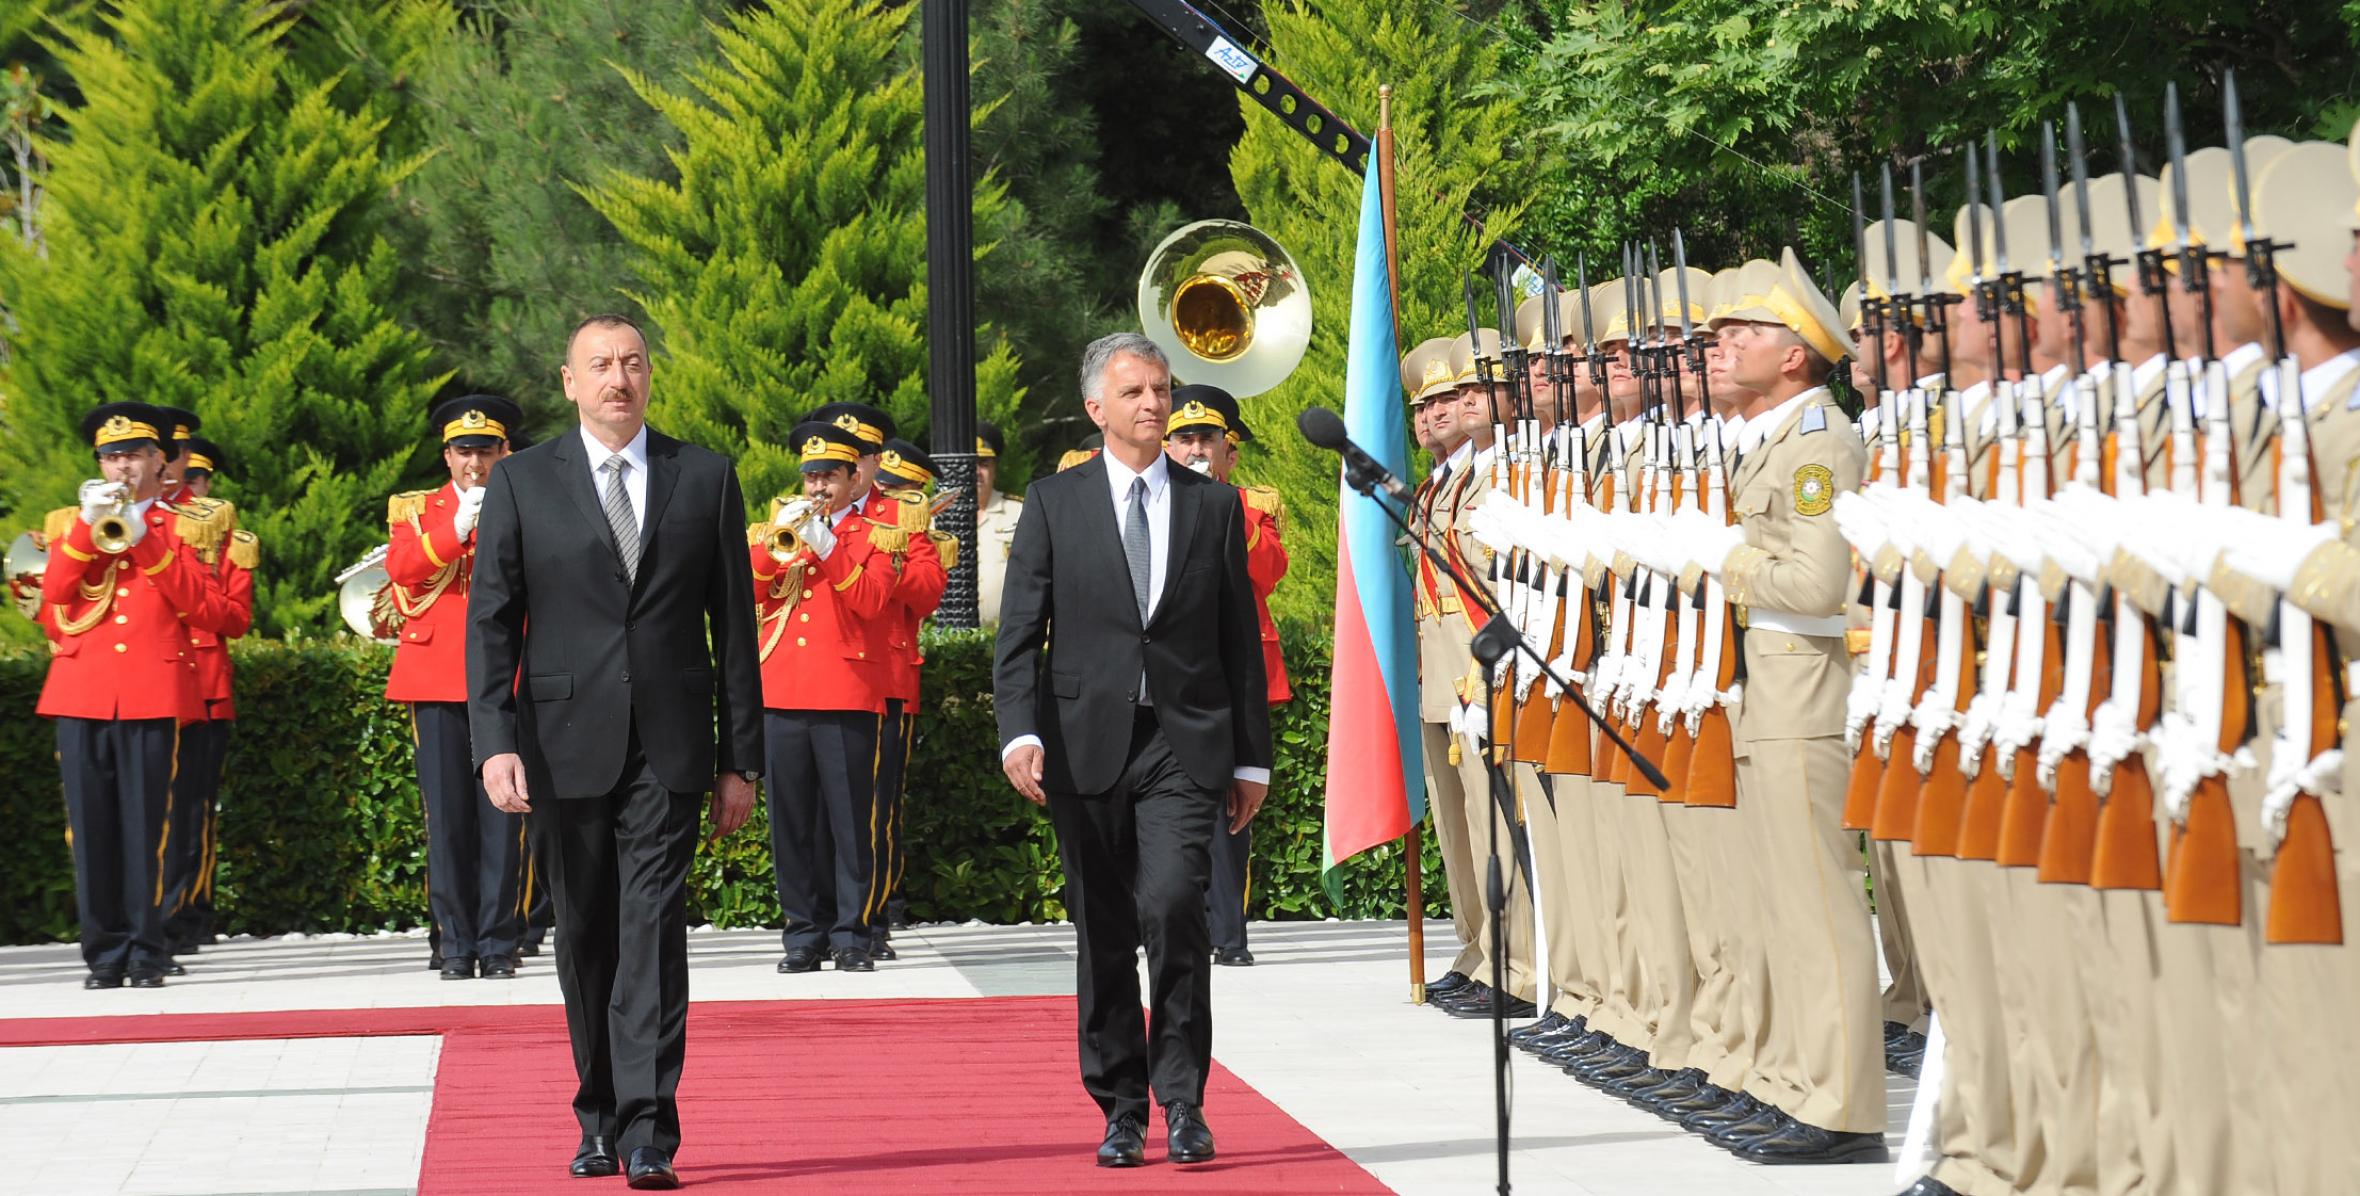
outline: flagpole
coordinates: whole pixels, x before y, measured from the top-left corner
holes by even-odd
[[[1393,319],[1397,337],[1400,325],[1398,244],[1396,233],[1394,140],[1390,117],[1391,85],[1385,84],[1379,86],[1379,120],[1374,145],[1379,181],[1382,218]],[[1422,878],[1422,836],[1420,824],[1414,821],[1409,824],[1404,837],[1404,855],[1411,999],[1414,1005],[1425,1002]],[[1405,789],[1414,779],[1403,777]]]

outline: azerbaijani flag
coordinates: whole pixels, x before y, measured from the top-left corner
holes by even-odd
[[[1424,815],[1416,649],[1409,576],[1395,543],[1396,533],[1374,501],[1344,487],[1339,478],[1337,577],[1324,828],[1324,880],[1334,896],[1339,865],[1368,848],[1400,838]],[[1378,171],[1372,166],[1366,173],[1359,221],[1343,418],[1349,437],[1397,475],[1407,474],[1405,409],[1399,394],[1398,353]]]

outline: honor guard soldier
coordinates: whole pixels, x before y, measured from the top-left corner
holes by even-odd
[[[931,527],[933,508],[926,493],[937,477],[931,457],[909,441],[889,438],[880,456],[877,484],[894,501],[871,519],[870,542],[898,561],[894,596],[883,623],[894,674],[884,721],[877,781],[879,808],[876,864],[880,872],[880,905],[872,914],[872,954],[881,959],[896,959],[888,930],[906,925],[901,885],[905,864],[901,809],[908,782],[908,760],[914,741],[923,662],[919,628],[939,605],[957,549],[956,539]],[[928,542],[931,552],[915,551],[920,540]]]
[[[199,682],[200,716],[182,727],[170,849],[165,860],[167,932],[176,954],[190,953],[215,939],[213,885],[216,866],[218,798],[235,711],[229,641],[243,636],[252,625],[258,542],[252,534],[236,527],[236,511],[229,502],[211,497],[212,488],[226,461],[222,448],[206,438],[192,436],[181,443],[181,497],[172,503],[185,519],[206,524],[211,534],[191,538],[191,548],[227,602],[226,621],[218,630],[190,627],[189,636]]]
[[[1001,588],[1017,522],[1022,512],[1022,498],[1001,492],[996,486],[998,461],[1006,446],[1001,431],[992,423],[979,421],[976,448],[976,578],[979,627],[996,627],[998,620]]]
[[[1222,388],[1206,385],[1184,385],[1173,389],[1165,450],[1173,462],[1228,484],[1235,469],[1240,445],[1253,439],[1235,398]],[[1245,518],[1248,575],[1255,594],[1260,623],[1269,705],[1276,706],[1292,699],[1268,599],[1289,568],[1281,530],[1283,509],[1278,492],[1269,486],[1237,487]],[[1216,964],[1249,967],[1254,961],[1247,942],[1246,907],[1249,894],[1252,824],[1240,829],[1217,828],[1213,841],[1208,899],[1208,920]]]
[[[835,423],[808,422],[795,428],[791,440],[800,447],[804,495],[774,500],[772,518],[749,529],[763,683],[769,810],[775,878],[784,923],[782,973],[814,972],[830,957],[839,971],[873,972],[869,918],[877,907],[879,876],[874,857],[877,817],[876,770],[895,667],[878,645],[897,581],[891,557],[871,541],[876,524],[855,513],[864,441]]]
[[[446,980],[514,977],[523,928],[524,817],[495,809],[476,775],[466,704],[465,650],[468,596],[474,561],[476,527],[491,470],[510,451],[509,432],[521,423],[521,410],[507,399],[475,394],[435,406],[429,423],[439,431],[450,481],[437,490],[402,493],[389,500],[386,569],[401,630],[385,697],[411,705],[417,770],[427,818],[429,908],[440,946],[440,975]]]
[[[1747,694],[1736,715],[1738,814],[1756,860],[1753,875],[1739,880],[1766,936],[1771,1008],[1794,1014],[1761,1045],[1752,1077],[1720,1107],[1684,1122],[1747,1160],[1776,1163],[1883,1162],[1885,1110],[1876,941],[1871,927],[1860,843],[1840,826],[1848,775],[1844,731],[1851,670],[1843,614],[1851,583],[1849,548],[1830,513],[1836,495],[1860,488],[1866,465],[1863,443],[1824,385],[1846,353],[1841,317],[1788,250],[1779,264],[1714,321],[1733,382],[1754,393],[1728,484],[1737,527],[1710,527],[1688,557],[1718,578],[1738,611]]]
[[[187,631],[225,627],[228,606],[183,536],[201,541],[217,530],[161,506],[163,464],[177,451],[166,416],[146,403],[108,403],[89,412],[80,427],[93,446],[103,477],[84,482],[78,506],[51,511],[43,526],[51,556],[43,578],[39,621],[51,640],[52,659],[36,713],[54,720],[74,860],[86,988],[160,987],[171,962],[165,924],[162,861],[168,851],[172,781],[180,726],[198,713],[201,699]]]

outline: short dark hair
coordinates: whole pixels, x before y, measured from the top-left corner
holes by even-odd
[[[629,327],[641,338],[644,344],[647,339],[644,330],[635,321],[619,313],[597,313],[582,319],[570,332],[566,343],[565,357],[570,360],[572,350],[582,332],[593,327],[600,328]]]

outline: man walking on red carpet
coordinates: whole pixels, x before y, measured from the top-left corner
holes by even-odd
[[[1170,369],[1165,354],[1143,335],[1120,332],[1087,346],[1079,375],[1087,412],[1105,433],[1105,449],[1090,461],[1033,483],[1016,529],[1003,587],[994,687],[1005,774],[1025,798],[1046,805],[1058,836],[1078,945],[1080,1063],[1084,1084],[1108,1119],[1099,1166],[1140,1165],[1150,1091],[1165,1106],[1170,1160],[1186,1164],[1212,1159],[1215,1144],[1200,1112],[1211,1053],[1210,950],[1205,899],[1215,829],[1243,829],[1266,796],[1272,752],[1259,621],[1247,565],[1243,507],[1232,489],[1170,464],[1162,449],[1171,405]],[[1143,1024],[1134,955],[1145,946],[1153,1021]]]
[[[625,1174],[633,1189],[678,1187],[671,1160],[681,1141],[676,1096],[686,1050],[686,877],[699,829],[698,798],[711,792],[716,837],[735,831],[750,814],[763,751],[752,576],[744,540],[744,503],[731,461],[645,427],[652,364],[639,329],[621,316],[594,316],[575,329],[560,378],[581,426],[508,458],[485,481],[468,615],[467,665],[471,740],[489,799],[502,811],[528,814],[535,859],[549,869],[558,934],[556,960],[579,1085],[572,1104],[584,1136],[570,1169],[575,1177]]]

